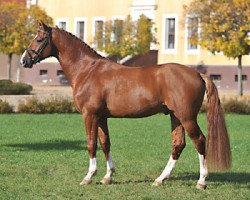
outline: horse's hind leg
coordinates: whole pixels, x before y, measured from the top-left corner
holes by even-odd
[[[172,154],[165,168],[160,176],[155,180],[153,184],[155,186],[161,186],[164,180],[169,178],[172,171],[175,165],[175,164],[179,157],[186,144],[185,139],[185,134],[184,129],[182,125],[178,119],[172,114],[171,115],[172,134]]]
[[[208,172],[205,159],[205,151],[206,141],[205,137],[201,131],[199,126],[198,125],[196,120],[186,120],[182,122],[182,123],[185,129],[188,133],[195,147],[198,152],[200,167],[200,177],[197,183],[197,188],[200,189],[204,189],[206,188],[206,184],[205,180],[208,174]]]
[[[103,152],[104,152],[107,163],[107,172],[106,174],[101,181],[101,183],[107,185],[112,183],[112,176],[115,170],[114,165],[112,160],[112,156],[110,150],[110,141],[108,128],[107,123],[107,119],[105,118],[106,119],[101,119],[99,120],[98,129],[98,135],[100,143],[102,147]]]

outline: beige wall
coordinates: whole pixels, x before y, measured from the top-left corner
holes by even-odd
[[[71,0],[73,1],[65,0],[40,0],[38,5],[46,10],[47,14],[53,18],[55,24],[57,24],[57,21],[63,18],[67,20],[68,24],[67,30],[75,34],[74,20],[77,18],[84,18],[86,25],[86,42],[91,43],[93,40],[92,29],[93,31],[92,21],[94,17],[100,17],[106,20],[110,20],[114,17],[126,17],[129,13],[129,8],[132,0],[101,0]]]
[[[158,63],[172,62],[176,62],[189,65],[196,65],[202,63],[206,65],[237,65],[237,60],[229,59],[222,54],[214,55],[203,49],[200,49],[194,54],[187,53],[185,44],[186,40],[184,19],[183,14],[183,5],[191,1],[189,0],[155,0],[156,7],[155,14],[155,25],[157,29],[157,38],[158,42],[157,49],[159,50],[158,59]],[[109,20],[116,16],[122,16],[124,17],[131,13],[131,6],[135,3],[141,2],[137,0],[72,0],[39,0],[38,4],[47,11],[47,12],[54,20],[55,25],[59,19],[66,19],[68,23],[68,31],[75,33],[75,28],[74,19],[80,17],[84,19],[86,24],[86,30],[85,41],[90,44],[93,40],[93,26],[92,22],[94,17],[102,17],[106,20]],[[176,16],[177,26],[177,44],[175,52],[167,52],[163,50],[163,44],[165,32],[164,29],[165,16]],[[243,56],[243,65],[250,65],[250,56]],[[143,1],[147,3],[147,0]]]

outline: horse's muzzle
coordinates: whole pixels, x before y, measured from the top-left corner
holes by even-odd
[[[20,59],[20,65],[25,68],[32,68],[33,67],[33,63],[32,60],[31,60],[28,58],[24,58],[26,57]]]

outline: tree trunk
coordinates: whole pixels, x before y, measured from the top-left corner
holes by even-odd
[[[238,58],[238,65],[237,69],[238,81],[238,92],[237,92],[239,96],[242,96],[243,95],[243,91],[242,76],[242,56],[241,54]]]
[[[21,65],[17,64],[16,77],[16,82],[20,82],[20,66]]]
[[[8,76],[8,80],[11,80],[11,67],[12,57],[12,53],[8,54],[8,63],[7,68]]]

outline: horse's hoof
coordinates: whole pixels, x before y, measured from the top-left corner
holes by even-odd
[[[161,186],[162,186],[163,182],[162,182],[155,180],[152,185],[153,186],[158,186],[156,187]]]
[[[90,179],[83,179],[81,183],[79,184],[82,185],[88,185],[92,183],[92,180]]]
[[[108,185],[112,184],[112,178],[110,177],[111,178],[106,178],[104,177],[101,181],[102,184],[104,185]]]
[[[201,184],[197,183],[196,188],[202,190],[204,190],[208,187],[205,185]]]

